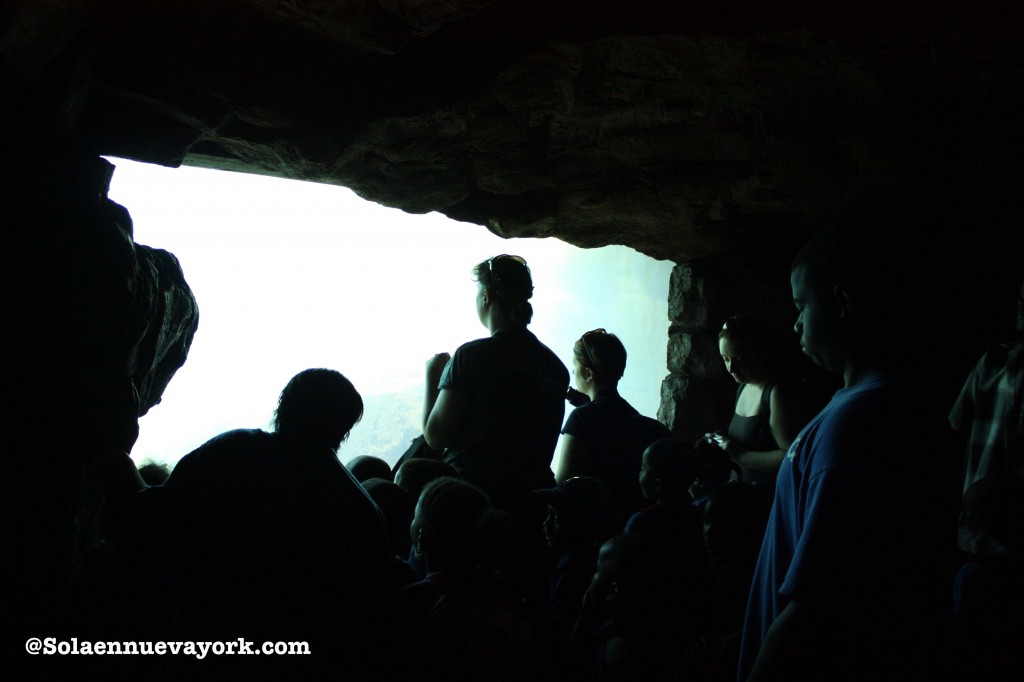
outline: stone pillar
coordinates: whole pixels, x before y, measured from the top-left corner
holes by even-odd
[[[725,371],[718,351],[718,333],[725,320],[736,314],[753,315],[782,330],[792,325],[795,318],[789,287],[789,268],[799,244],[769,244],[751,241],[725,254],[676,265],[671,275],[668,311],[670,323],[667,356],[669,375],[663,382],[658,418],[678,437],[693,442],[709,431],[727,428],[732,416],[737,385]]]

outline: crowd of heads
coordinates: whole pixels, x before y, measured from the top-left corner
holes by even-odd
[[[726,644],[713,651],[706,644],[713,639],[729,640],[739,622],[771,506],[771,489],[741,482],[739,466],[705,438],[692,443],[672,438],[655,440],[644,451],[636,479],[649,507],[625,515],[606,485],[594,476],[579,476],[533,491],[526,505],[541,512],[532,516],[496,507],[487,493],[440,459],[413,457],[394,467],[378,457],[359,455],[347,460],[347,474],[378,510],[393,563],[380,578],[388,596],[381,609],[413,620],[397,626],[402,633],[458,621],[460,635],[478,630],[467,644],[444,643],[445,650],[479,646],[471,658],[502,642],[486,634],[496,619],[526,623],[534,639],[525,645],[520,626],[492,631],[515,634],[505,651],[527,651],[532,672],[539,678],[610,679],[719,679],[713,675],[735,666],[736,652]],[[795,330],[805,353],[826,369],[842,373],[842,359],[850,348],[871,358],[878,349],[878,336],[865,333],[883,320],[882,303],[895,280],[865,268],[866,246],[840,230],[824,231],[796,256],[791,284],[798,311]],[[301,453],[337,450],[363,415],[363,401],[351,382],[335,370],[309,369],[294,376],[281,393],[273,424],[275,433]],[[978,532],[978,553],[1024,548],[1024,490],[1020,476],[1008,474],[984,478],[969,488],[964,500],[965,522]],[[503,255],[481,262],[472,270],[479,285],[478,306],[495,305],[508,320],[525,325],[531,320],[533,286],[529,268],[520,257]],[[782,347],[761,321],[745,316],[728,318],[717,336],[727,371],[741,384],[764,376]],[[515,536],[525,533],[544,537],[548,552],[526,558],[546,567],[549,599],[570,597],[571,628],[548,621],[554,613],[508,575],[497,579],[515,558]],[[585,380],[613,386],[625,372],[626,350],[618,337],[600,328],[583,334],[572,348],[577,371]],[[142,472],[152,487],[167,479],[167,468],[145,467]],[[535,528],[516,527],[525,517],[539,519]],[[613,672],[606,665],[611,658],[620,661]]]

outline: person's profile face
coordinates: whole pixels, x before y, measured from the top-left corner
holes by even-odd
[[[599,551],[591,583],[590,590],[597,603],[606,603],[614,598],[616,590],[616,582],[619,559],[618,549],[613,541],[608,541],[602,545]]]
[[[414,516],[409,528],[410,538],[415,556],[422,559],[422,553],[420,545],[420,541],[424,522],[420,504],[418,502],[415,508]]]
[[[573,357],[573,364],[572,377],[577,390],[586,394],[587,390],[586,388],[587,384],[584,374],[584,368],[577,358]]]
[[[791,285],[793,300],[797,310],[797,317],[793,327],[798,336],[802,351],[820,366],[829,371],[838,372],[842,368],[836,367],[832,355],[833,345],[836,339],[836,307],[826,294],[813,285],[804,266],[799,266],[791,272]]]
[[[476,305],[477,314],[482,324],[486,324],[485,319],[485,313],[487,306],[487,297],[486,288],[481,282],[477,282]]]
[[[642,456],[642,464],[639,475],[639,485],[644,496],[648,500],[653,501],[657,499],[657,477],[649,457],[649,452],[645,451]]]
[[[547,510],[547,514],[543,524],[543,529],[547,545],[551,548],[555,549],[559,547],[561,535],[561,527],[557,510],[554,506],[549,504]]]

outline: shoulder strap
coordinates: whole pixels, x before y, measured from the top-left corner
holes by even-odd
[[[761,413],[770,419],[771,412],[770,408],[771,402],[771,392],[776,385],[776,381],[768,381],[763,388],[761,399]]]

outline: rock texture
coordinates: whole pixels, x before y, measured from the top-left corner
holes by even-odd
[[[1006,149],[1021,150],[1021,135],[1008,123],[1017,117],[1022,81],[1019,3],[953,1],[942,3],[821,2],[701,2],[526,0],[371,1],[81,2],[52,2],[18,4],[4,16],[5,74],[41,102],[52,125],[68,130],[85,150],[168,165],[192,164],[347,185],[368,199],[414,212],[437,211],[486,226],[502,236],[554,236],[581,246],[624,243],[650,255],[682,262],[724,251],[766,228],[811,231],[815,220],[839,204],[935,179],[1005,170]],[[1008,137],[996,143],[989,134],[994,126]]]
[[[17,593],[8,605],[9,631],[39,637],[61,622],[78,563],[95,530],[96,511],[116,493],[105,467],[132,445],[138,416],[154,405],[185,356],[197,322],[196,306],[172,255],[132,244],[129,214],[106,200],[104,154],[172,166],[187,164],[345,185],[373,201],[415,212],[438,211],[505,236],[553,236],[584,247],[618,243],[679,264],[673,274],[668,366],[661,417],[681,437],[691,438],[727,417],[733,388],[718,365],[715,337],[723,318],[750,310],[788,319],[787,265],[799,244],[838,214],[900,204],[899,216],[887,218],[893,248],[906,252],[909,277],[924,286],[920,304],[945,327],[941,336],[893,339],[914,354],[926,348],[935,370],[953,386],[979,352],[1008,329],[1024,251],[1015,203],[1024,148],[1024,5],[1000,0],[763,0],[13,0],[0,6],[0,71],[8,176],[0,209],[16,266],[9,322],[18,328],[11,395],[17,397],[14,507]]]

